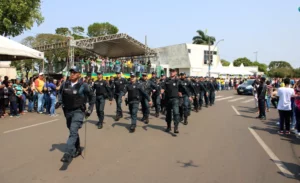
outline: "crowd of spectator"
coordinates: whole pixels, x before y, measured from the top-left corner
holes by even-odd
[[[151,67],[151,63],[149,59],[148,61],[133,59],[135,60],[127,59],[121,59],[123,58],[116,59],[112,59],[100,57],[96,58],[83,58],[78,62],[74,64],[80,69],[82,73],[94,73],[99,72],[108,73],[119,72],[128,73],[133,72],[137,73],[138,71],[139,73],[148,72],[149,74]]]
[[[62,80],[58,81],[50,77],[46,78],[42,72],[37,76],[33,77],[28,80],[24,79],[9,79],[6,75],[3,80],[0,77],[0,117],[3,118],[9,115],[11,117],[19,117],[26,114],[28,112],[36,112],[40,114],[47,114],[52,117],[56,117],[55,108],[56,101],[57,95],[57,91],[62,83],[64,78]],[[7,113],[8,106],[10,110],[10,113]]]

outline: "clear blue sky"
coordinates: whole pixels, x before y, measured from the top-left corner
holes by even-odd
[[[53,33],[57,27],[63,27],[82,26],[87,28],[89,24],[96,22],[109,22],[117,26],[121,33],[126,33],[144,43],[144,36],[148,35],[148,45],[153,48],[183,43],[191,43],[197,29],[208,30],[208,35],[215,36],[217,40],[222,39],[226,40],[219,44],[221,58],[231,61],[240,57],[247,57],[251,60],[255,60],[255,56],[253,52],[258,51],[258,61],[268,63],[273,60],[284,60],[289,62],[295,67],[300,67],[300,13],[298,9],[300,2],[299,0],[253,0],[249,1],[233,0],[217,0],[211,1],[189,0],[180,1],[168,0],[150,0],[146,1],[134,0],[86,0],[82,1],[74,0],[43,0],[42,7],[42,12],[45,18],[45,22],[40,27],[35,27],[14,39],[20,42],[24,37],[41,33]]]

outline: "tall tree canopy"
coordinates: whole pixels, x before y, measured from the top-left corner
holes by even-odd
[[[71,30],[70,32],[69,28],[65,27],[59,27],[61,28],[57,28],[55,31],[55,33],[61,35],[66,36],[70,36],[71,34]]]
[[[201,30],[197,30],[197,34],[199,35],[193,37],[193,44],[209,45],[213,45],[216,40],[215,37],[211,36],[210,36],[206,34]]]
[[[293,68],[290,64],[289,62],[283,61],[271,61],[269,65],[269,68],[270,70],[278,68]]]
[[[119,29],[115,26],[109,23],[110,22],[107,22],[103,23],[94,23],[90,25],[89,24],[88,31],[87,35],[90,37],[94,37],[106,35],[114,34],[118,33]]]
[[[22,32],[26,30],[30,30],[34,24],[36,22],[38,26],[39,25],[45,20],[40,11],[41,1],[42,0],[1,0],[0,3],[0,35],[7,36],[13,36],[13,37],[21,34]]]
[[[244,66],[252,66],[253,64],[248,58],[244,57],[243,58],[239,58],[235,60],[234,59],[233,65],[236,66],[240,66],[243,62]]]
[[[230,62],[223,59],[221,59],[222,66],[229,66],[230,64]]]

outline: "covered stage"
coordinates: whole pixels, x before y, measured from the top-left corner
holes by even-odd
[[[115,58],[124,57],[143,56],[152,57],[156,55],[156,52],[152,49],[138,41],[126,34],[121,33],[119,34],[109,35],[97,37],[82,39],[78,40],[74,40],[70,37],[69,41],[52,44],[38,46],[34,48],[40,51],[44,51],[69,47],[74,48],[74,47],[82,49],[93,53],[103,57]]]

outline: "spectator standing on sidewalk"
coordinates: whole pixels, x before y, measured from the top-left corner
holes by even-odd
[[[38,78],[35,81],[35,85],[36,91],[38,94],[37,93],[38,103],[37,112],[41,114],[43,113],[44,109],[44,94],[43,92],[45,83],[44,80],[44,74],[42,73],[40,73]]]
[[[270,81],[269,80],[266,82],[267,88],[267,102],[266,100],[267,108],[267,112],[269,112],[271,103],[271,99],[273,90],[273,88]]]
[[[259,116],[257,118],[264,120],[266,119],[265,102],[267,100],[265,100],[267,89],[267,85],[265,84],[265,80],[266,80],[263,76],[260,80],[259,87],[257,89],[258,106],[259,108]]]
[[[283,134],[284,132],[284,126],[286,131],[285,133],[288,134],[290,134],[290,124],[292,108],[291,105],[291,98],[294,97],[294,91],[291,87],[290,89],[290,79],[286,78],[285,80],[284,78],[284,83],[285,87],[282,87],[278,89],[278,94],[279,100],[277,109],[279,110],[280,120],[280,129],[279,134]]]

